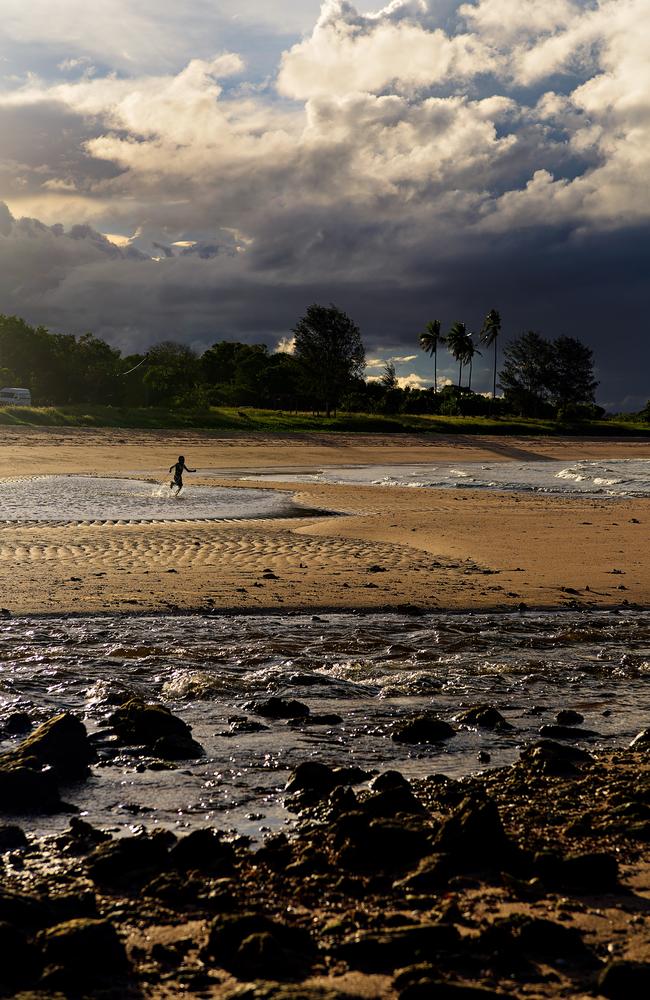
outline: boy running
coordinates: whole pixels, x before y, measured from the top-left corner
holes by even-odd
[[[185,459],[182,455],[178,457],[178,462],[169,467],[169,472],[174,472],[174,478],[170,485],[171,490],[175,485],[177,488],[176,496],[178,496],[183,488],[182,472],[185,471],[192,473],[196,472],[196,469],[190,469],[185,464]]]

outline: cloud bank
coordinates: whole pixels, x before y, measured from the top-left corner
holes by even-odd
[[[500,308],[507,337],[533,327],[548,336],[567,334],[585,339],[596,351],[603,403],[615,407],[640,407],[649,393],[638,363],[648,296],[641,262],[650,249],[647,180],[650,175],[650,27],[646,0],[484,0],[461,4],[446,0],[395,0],[377,11],[339,0],[323,2],[312,28],[287,40],[282,14],[252,1],[241,9],[243,49],[252,30],[281,39],[274,71],[263,79],[235,46],[206,52],[209,41],[190,16],[185,34],[170,20],[173,7],[102,0],[98,19],[79,18],[69,54],[61,54],[65,18],[41,41],[63,69],[5,78],[0,95],[0,194],[10,208],[0,215],[0,291],[4,309],[62,330],[92,330],[126,348],[173,336],[201,347],[224,337],[277,344],[312,300],[337,303],[357,320],[369,350],[409,356],[427,319],[464,320],[475,330],[490,307]],[[157,40],[160,58],[116,51],[115,32],[107,29],[104,47],[98,30],[110,15],[138,19],[139,36]],[[238,42],[232,3],[209,4],[216,43],[229,23],[229,42]],[[35,46],[37,18],[10,2],[9,28]],[[416,358],[401,378],[430,379],[426,357]],[[489,384],[489,364],[477,368],[476,385]]]

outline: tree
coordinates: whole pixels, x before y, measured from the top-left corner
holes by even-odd
[[[528,331],[505,346],[503,366],[499,374],[499,385],[503,389],[507,404],[520,414],[526,416],[541,416],[548,412],[550,399],[549,384],[552,377],[553,363],[553,345],[536,331]]]
[[[457,321],[451,326],[446,338],[446,343],[449,350],[452,355],[459,364],[459,378],[458,387],[461,388],[462,374],[462,366],[467,362],[468,356],[468,350],[470,350],[471,338],[467,331],[465,323]]]
[[[473,359],[476,354],[480,354],[473,339],[474,334],[468,332],[466,337],[463,361],[464,364],[469,366],[468,389],[471,390],[472,371],[473,365]]]
[[[358,328],[346,314],[333,305],[326,307],[316,304],[312,304],[293,330],[295,341],[294,355],[301,368],[304,383],[316,404],[324,406],[328,418],[337,405],[341,394],[353,379],[362,377],[365,366],[365,353]]]
[[[146,372],[143,377],[143,381],[150,391],[153,403],[171,403],[175,404],[192,403],[192,392],[196,387],[198,379],[198,361],[196,353],[187,346],[171,341],[157,343],[147,354]]]
[[[501,320],[499,312],[494,309],[489,311],[484,320],[480,335],[481,342],[487,347],[494,346],[493,386],[493,392],[492,397],[494,402],[496,395],[497,365],[497,342],[501,329]]]
[[[419,343],[420,349],[428,353],[434,359],[434,393],[437,393],[437,347],[445,343],[445,339],[441,334],[441,321],[436,319],[428,322],[424,330],[419,336]]]
[[[395,366],[392,362],[389,361],[384,364],[383,373],[380,378],[380,383],[384,388],[384,389],[389,391],[398,388],[397,376]]]
[[[594,393],[598,383],[594,378],[593,367],[593,351],[577,339],[563,336],[556,339],[553,344],[552,362],[548,388],[559,415],[569,415],[573,408],[594,402]]]

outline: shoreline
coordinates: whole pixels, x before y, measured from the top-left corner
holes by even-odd
[[[395,611],[406,605],[443,613],[513,612],[523,605],[532,610],[650,608],[650,563],[642,543],[650,520],[650,500],[493,491],[254,481],[247,477],[284,469],[441,462],[650,458],[650,439],[620,441],[564,438],[451,439],[423,442],[413,436],[373,438],[353,435],[303,435],[300,441],[254,435],[244,438],[133,431],[48,429],[8,433],[0,428],[0,478],[53,474],[159,478],[178,448],[183,447],[194,467],[214,470],[212,476],[187,479],[198,485],[290,492],[297,505],[308,509],[300,517],[222,521],[191,521],[179,519],[149,523],[3,524],[0,530],[0,604],[12,613],[121,612],[165,613],[215,609],[224,613]]]

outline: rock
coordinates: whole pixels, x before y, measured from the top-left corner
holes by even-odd
[[[422,743],[437,743],[450,738],[455,735],[455,731],[450,724],[431,715],[421,715],[409,720],[396,723],[391,737],[394,742],[409,744]]]
[[[615,856],[602,852],[597,852],[578,854],[569,854],[564,858],[550,851],[536,853],[533,859],[533,866],[536,873],[547,886],[569,888],[574,891],[597,894],[616,890],[618,886],[618,864]]]
[[[0,887],[0,922],[5,922],[26,931],[31,932],[44,927],[53,922],[51,918],[51,910],[48,901],[38,896]]]
[[[460,804],[443,822],[434,840],[434,852],[449,854],[454,860],[455,864],[466,870],[474,870],[484,868],[498,868],[513,861],[517,854],[517,849],[507,836],[504,830],[496,803],[492,799],[467,797]]]
[[[392,818],[400,814],[421,815],[427,815],[427,810],[409,787],[398,787],[373,794],[364,799],[361,804],[361,809],[369,815],[376,817]]]
[[[594,958],[586,947],[578,928],[568,927],[554,921],[521,913],[517,913],[494,921],[482,932],[480,939],[480,948],[488,953],[504,952],[506,956],[519,952],[549,961],[570,958],[582,961],[587,957]]]
[[[270,727],[256,721],[243,718],[236,720],[230,722],[230,734],[244,734],[261,732],[270,730]]]
[[[610,1000],[630,1000],[650,995],[650,963],[621,960],[616,960],[607,964],[598,977],[598,993]]]
[[[302,928],[290,926],[258,913],[223,914],[215,919],[209,931],[208,940],[203,952],[204,957],[212,959],[223,968],[243,978],[285,979],[302,978],[308,974],[316,953],[316,949],[309,933]]]
[[[347,989],[344,993],[326,986],[301,984],[296,985],[266,982],[259,982],[248,986],[239,987],[235,990],[224,994],[224,1000],[366,1000],[367,994],[363,996],[351,993]]]
[[[650,727],[643,730],[637,734],[629,745],[629,748],[635,750],[650,749]]]
[[[351,968],[367,972],[391,972],[398,968],[425,959],[429,962],[437,953],[444,953],[457,947],[459,940],[459,933],[452,924],[442,923],[424,923],[393,928],[379,932],[361,931],[344,941],[337,949],[337,956],[344,960]]]
[[[2,726],[4,733],[10,736],[15,735],[23,735],[29,732],[32,728],[32,722],[28,714],[21,711],[9,713]]]
[[[310,714],[310,710],[308,706],[296,700],[288,700],[276,697],[272,697],[265,700],[258,700],[250,702],[245,705],[245,709],[265,718],[278,719],[289,719],[304,718]]]
[[[395,770],[389,770],[380,774],[372,780],[370,787],[375,791],[381,792],[398,788],[403,788],[411,790],[410,782],[399,772]]]
[[[195,830],[178,841],[169,852],[169,862],[172,867],[182,871],[195,871],[208,872],[213,875],[222,875],[231,872],[235,854],[232,845],[222,840],[222,835],[217,831],[208,828]]]
[[[114,926],[108,921],[81,918],[61,923],[42,932],[37,940],[41,950],[45,971],[42,981],[55,989],[61,986],[92,983],[105,978],[111,980],[127,972],[129,966],[124,946],[118,936]]]
[[[339,715],[335,713],[311,715],[289,719],[287,725],[293,728],[301,728],[305,726],[316,726],[320,725],[327,726],[337,725],[343,723],[343,718]]]
[[[364,813],[345,813],[336,824],[334,838],[339,861],[344,868],[356,872],[390,873],[407,870],[417,864],[421,858],[431,852],[429,831],[422,826],[421,820],[415,817],[404,817],[398,821],[389,819],[369,819]]]
[[[89,874],[95,882],[111,885],[134,878],[150,877],[152,873],[167,866],[170,843],[175,839],[173,835],[160,830],[150,836],[145,834],[113,840],[99,845],[88,857],[86,863]]]
[[[486,764],[491,762],[491,757],[490,753],[484,750],[480,750],[477,754],[477,762]]]
[[[74,715],[64,712],[50,719],[38,727],[17,747],[0,755],[0,767],[3,771],[8,768],[25,767],[37,772],[46,767],[51,769],[52,775],[57,782],[73,781],[86,777],[89,773],[89,765],[96,760],[96,753],[89,740],[84,724]]]
[[[12,763],[4,767],[0,759],[0,813],[32,814],[45,813],[55,813],[68,808],[61,801],[58,785],[52,772],[44,772],[25,766],[18,766]],[[35,760],[33,766],[38,767]]]
[[[453,870],[449,854],[436,853],[422,858],[415,870],[394,883],[394,887],[403,890],[407,893],[425,893],[439,889],[445,886]]]
[[[454,720],[465,725],[499,731],[509,731],[514,729],[494,706],[487,704],[482,704],[470,708],[455,715]]]
[[[38,977],[40,969],[39,956],[36,950],[28,941],[25,935],[20,929],[9,923],[2,921],[0,925],[0,987],[11,987],[26,983]],[[7,995],[4,988],[1,993]],[[12,989],[10,995],[14,995]]]
[[[598,732],[588,729],[581,729],[569,726],[559,725],[542,725],[539,730],[540,736],[550,739],[575,740],[596,738],[602,736]]]
[[[332,768],[318,761],[304,761],[291,774],[285,788],[286,794],[292,794],[299,791],[306,791],[324,796],[331,792],[336,785],[337,781]]]
[[[584,722],[584,716],[580,713],[574,710],[568,709],[559,711],[556,715],[556,723],[561,726],[568,726],[579,725]]]
[[[0,853],[28,847],[29,843],[23,829],[17,825],[4,825],[0,827]]]
[[[136,697],[130,699],[109,716],[109,722],[122,745],[131,746],[144,746],[152,750],[154,754],[165,759],[195,759],[204,755],[203,748],[192,739],[190,726],[172,713],[167,707],[159,704],[145,703],[143,699]]]
[[[57,839],[58,846],[64,853],[81,855],[89,853],[99,844],[111,840],[111,835],[95,828],[89,823],[77,817],[70,819],[69,829]]]
[[[547,774],[558,775],[575,773],[577,764],[589,765],[594,763],[594,759],[589,752],[580,748],[563,745],[551,740],[541,740],[523,749],[520,755],[521,762]]]

